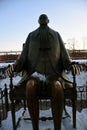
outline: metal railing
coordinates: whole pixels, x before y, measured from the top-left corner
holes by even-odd
[[[79,107],[81,111],[83,108],[87,108],[87,82],[86,85],[82,86],[78,86],[77,91],[77,103],[79,103]]]
[[[1,121],[5,119],[5,117],[6,119],[8,114],[7,113],[9,110],[9,106],[8,97],[9,95],[8,90],[6,84],[5,85],[5,86],[3,90],[0,88],[0,127],[1,125]]]

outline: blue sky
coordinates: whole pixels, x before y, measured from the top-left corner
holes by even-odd
[[[29,32],[33,31],[34,30],[39,26],[38,23],[38,18],[40,14],[44,13],[48,15],[50,21],[49,26],[60,33],[64,42],[67,42],[69,38],[70,39],[71,39],[75,38],[77,42],[76,43],[76,49],[81,48],[83,49],[83,38],[85,38],[87,42],[87,0],[0,0],[0,51],[9,51],[20,50],[22,49],[22,45],[25,41]],[[85,43],[85,47],[87,50],[86,41]]]

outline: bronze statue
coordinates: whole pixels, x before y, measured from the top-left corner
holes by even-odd
[[[24,71],[24,74],[22,79],[19,84],[19,86],[26,86],[26,95],[28,108],[31,118],[32,122],[33,130],[39,130],[39,106],[38,101],[42,96],[46,98],[47,97],[49,97],[51,100],[52,112],[54,124],[54,129],[57,130],[61,130],[61,123],[63,107],[63,87],[65,87],[70,86],[65,83],[62,78],[63,75],[65,75],[64,70],[69,70],[67,69],[72,68],[73,73],[77,73],[78,70],[79,72],[79,68],[71,63],[71,60],[66,50],[63,42],[59,33],[55,31],[48,26],[49,20],[46,14],[41,14],[38,21],[40,25],[37,29],[30,33],[29,34],[26,41],[22,52],[20,56],[12,66],[7,69],[7,72],[9,76],[15,71],[17,72]],[[40,73],[40,74],[45,75],[46,80],[45,81],[41,81],[40,78],[36,77],[35,78],[32,74],[35,72]]]

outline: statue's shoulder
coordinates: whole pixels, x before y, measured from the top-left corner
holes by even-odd
[[[49,33],[56,34],[57,34],[59,33],[55,30],[49,27]]]
[[[54,37],[57,38],[59,34],[57,31],[51,28],[49,28],[49,34]]]
[[[39,28],[35,29],[34,31],[30,32],[30,36],[34,36],[38,34],[39,32]]]
[[[57,31],[49,27],[49,32],[53,32],[57,33]]]

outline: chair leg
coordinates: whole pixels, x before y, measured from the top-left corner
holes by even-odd
[[[66,111],[65,104],[66,101],[64,97],[63,108],[64,106],[64,111]]]
[[[13,99],[11,102],[11,107],[12,119],[13,126],[13,130],[16,130],[16,125],[15,112],[15,107]]]
[[[26,99],[24,99],[24,110],[26,110]]]
[[[74,110],[72,110],[73,114],[73,128],[77,129],[76,128],[76,100],[72,100],[72,107],[73,105],[72,109]]]

